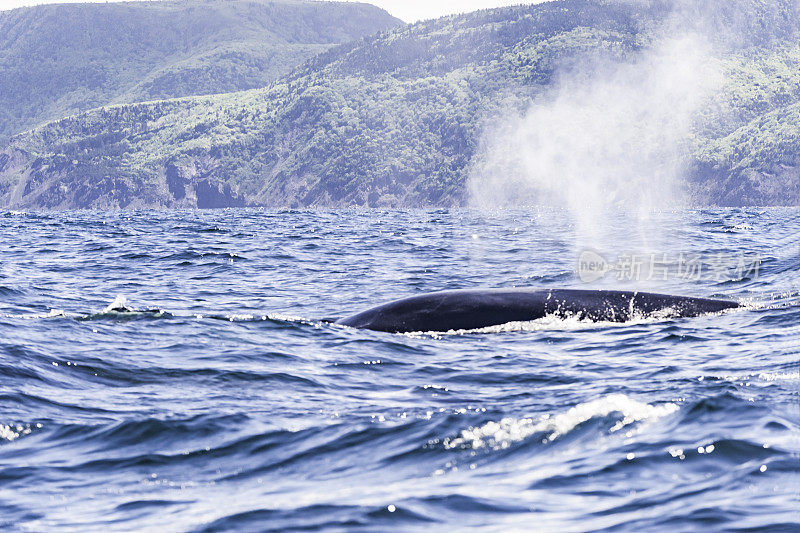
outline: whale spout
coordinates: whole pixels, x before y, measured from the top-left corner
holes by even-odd
[[[573,317],[596,322],[625,322],[633,319],[655,316],[662,318],[694,317],[740,307],[738,303],[730,301],[685,297],[639,292],[592,290],[550,290],[522,289],[462,290],[431,293],[398,300],[340,320],[336,324],[362,329],[394,333],[425,332],[439,332],[476,329],[516,322],[525,322],[549,316]]]

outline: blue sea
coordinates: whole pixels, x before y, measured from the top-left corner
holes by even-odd
[[[800,209],[679,210],[650,214],[644,222],[622,213],[597,221],[594,233],[559,210],[475,211],[242,211],[2,212],[0,223],[0,529],[15,531],[534,531],[800,531]],[[737,300],[743,309],[691,319],[640,318],[626,325],[551,318],[475,331],[427,332],[398,335],[348,329],[331,321],[390,300],[436,290],[479,287],[614,288]],[[587,273],[581,257],[605,265]]]

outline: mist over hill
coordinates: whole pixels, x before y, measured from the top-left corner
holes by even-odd
[[[326,50],[266,88],[218,95],[104,107],[48,124],[14,138],[0,155],[0,204],[20,208],[95,208],[267,206],[298,207],[374,206],[379,207],[464,206],[488,199],[493,206],[547,201],[560,184],[599,175],[585,182],[615,201],[624,200],[632,179],[635,191],[646,192],[649,184],[669,181],[669,190],[681,189],[685,203],[729,205],[797,205],[800,201],[800,52],[798,12],[795,1],[728,0],[711,4],[697,0],[564,0],[545,4],[488,10],[396,28]]]
[[[223,93],[266,86],[309,58],[337,44],[351,41],[403,23],[384,11],[368,4],[317,2],[294,0],[250,1],[246,0],[181,0],[175,1],[43,5],[0,12],[0,139],[45,122],[106,105],[205,94]]]

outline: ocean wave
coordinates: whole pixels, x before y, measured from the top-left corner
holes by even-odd
[[[315,530],[350,530],[360,525],[370,524],[379,530],[391,530],[404,526],[429,527],[437,521],[435,517],[422,515],[393,504],[377,506],[331,505],[317,504],[288,509],[255,509],[234,514],[220,518],[205,526],[194,529],[195,533],[208,533],[222,531],[254,531],[273,532]]]
[[[444,444],[447,449],[464,448],[478,449],[482,448],[503,449],[516,442],[522,441],[534,435],[543,434],[543,442],[551,442],[568,433],[578,426],[594,418],[606,417],[613,414],[620,415],[619,420],[609,429],[613,433],[637,422],[650,421],[678,412],[678,405],[671,403],[652,405],[635,400],[623,394],[612,394],[603,398],[578,405],[565,412],[536,419],[525,418],[521,419],[505,418],[496,422],[489,422],[481,426],[463,430],[458,437],[446,440]]]
[[[7,314],[3,315],[4,318],[26,320],[47,319],[52,318],[65,317],[70,316],[62,310],[56,309],[52,309],[46,313],[34,313],[12,314]],[[71,315],[74,316],[80,316],[78,315]]]
[[[555,317],[470,331],[397,336],[345,328],[320,320],[404,293],[478,286],[574,286],[575,228],[543,232],[538,218],[464,212],[297,212],[245,211],[50,213],[4,220],[2,265],[0,323],[0,525],[16,530],[159,530],[225,530],[360,529],[372,531],[437,529],[524,530],[532,528],[573,530],[732,529],[798,529],[793,490],[797,469],[797,360],[798,288],[796,245],[778,253],[770,250],[778,237],[792,235],[800,217],[713,213],[669,215],[662,225],[664,252],[758,253],[767,258],[758,281],[721,287],[708,280],[671,279],[653,289],[674,294],[733,298],[746,304],[744,310],[683,321],[645,317],[631,323],[598,323]],[[703,218],[751,224],[755,229],[726,233],[701,227]],[[248,259],[231,266],[229,251]],[[627,232],[626,221],[606,221]]]
[[[134,307],[125,295],[117,295],[113,301],[100,311],[92,313],[86,313],[66,312],[60,309],[52,309],[45,313],[3,314],[2,318],[24,320],[66,318],[81,321],[89,321],[109,319],[179,319],[212,320],[238,323],[267,322],[299,324],[317,327],[329,324],[329,322],[309,319],[294,315],[282,313],[267,313],[261,314],[239,313],[231,313],[225,314],[212,311],[205,312],[191,311],[171,311],[157,307],[141,309]]]
[[[158,257],[157,260],[162,261],[180,261],[186,264],[193,264],[193,261],[204,259],[208,260],[221,259],[228,262],[243,261],[247,261],[248,258],[236,252],[201,251],[188,250],[183,252],[174,253]]]
[[[25,294],[25,290],[14,287],[7,286],[3,285],[0,285],[0,296],[7,297],[20,296]]]

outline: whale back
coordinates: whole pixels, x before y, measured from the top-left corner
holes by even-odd
[[[476,329],[509,323],[535,320],[550,315],[562,318],[573,317],[591,321],[626,322],[638,317],[657,316],[663,318],[692,317],[738,307],[735,302],[637,292],[589,290],[495,289],[491,290],[462,290],[431,293],[398,300],[340,320],[336,324],[363,329],[395,333],[462,330]]]

